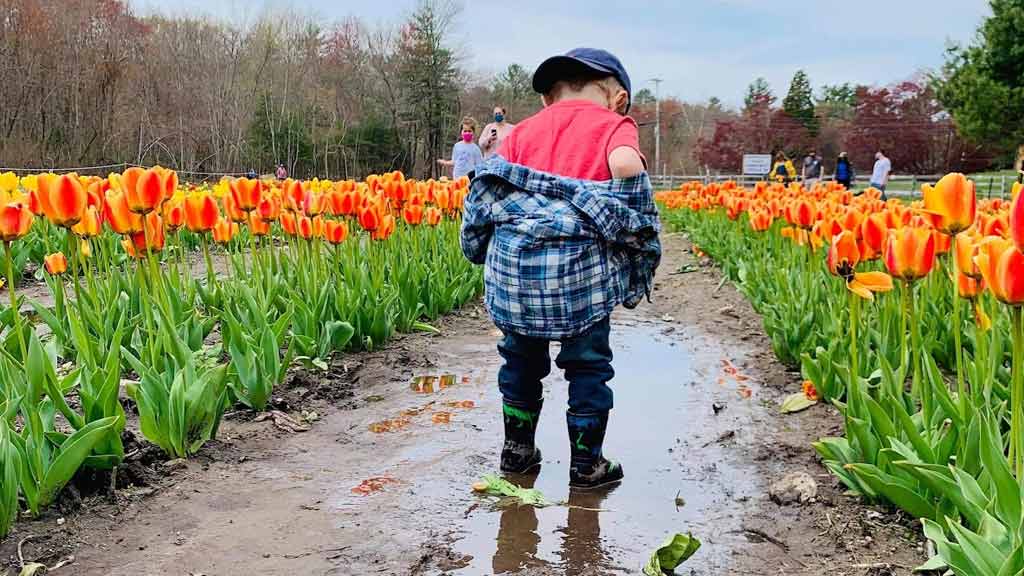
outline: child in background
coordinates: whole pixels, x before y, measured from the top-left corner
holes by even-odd
[[[570,444],[570,486],[588,489],[621,481],[623,466],[604,457],[602,448],[614,397],[608,383],[614,375],[609,337],[611,311],[620,303],[631,308],[649,294],[655,268],[660,260],[659,225],[634,119],[625,116],[630,106],[630,79],[619,59],[604,50],[580,48],[544,61],[534,74],[533,85],[546,107],[521,123],[500,145],[497,155],[480,168],[466,203],[462,231],[463,251],[471,261],[485,265],[486,306],[504,335],[497,346],[504,363],[497,376],[503,397],[505,436],[500,468],[507,473],[536,473],[543,457],[535,444],[535,433],[543,402],[542,379],[550,373],[549,343],[562,342],[556,363],[569,381],[569,407],[566,418]]]
[[[444,166],[452,168],[453,178],[457,180],[464,176],[472,177],[475,170],[483,161],[483,156],[479,147],[474,141],[477,123],[472,117],[466,116],[462,120],[460,140],[453,145],[451,160],[438,159],[438,163]]]

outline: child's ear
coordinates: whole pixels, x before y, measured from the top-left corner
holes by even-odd
[[[542,94],[541,97],[541,101],[543,106],[546,107],[550,106],[553,103],[547,94]]]
[[[613,102],[614,107],[617,113],[625,115],[629,100],[629,94],[624,90],[621,89],[616,92]]]

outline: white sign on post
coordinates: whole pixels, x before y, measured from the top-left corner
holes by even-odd
[[[742,175],[767,175],[771,172],[772,162],[772,158],[770,154],[746,154],[743,156]]]

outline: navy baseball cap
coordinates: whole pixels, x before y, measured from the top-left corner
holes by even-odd
[[[548,92],[556,82],[588,71],[602,73],[616,78],[626,91],[629,96],[627,103],[627,113],[631,103],[631,83],[627,72],[619,59],[605,50],[592,48],[576,48],[563,55],[555,56],[547,59],[537,68],[533,76],[532,85],[535,91],[543,94]]]

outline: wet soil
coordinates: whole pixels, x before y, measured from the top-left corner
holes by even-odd
[[[500,400],[494,383],[499,361],[494,346],[498,334],[477,304],[441,321],[440,334],[407,334],[376,352],[344,355],[326,373],[297,371],[275,395],[275,408],[310,426],[307,432],[286,432],[287,423],[238,411],[225,421],[220,438],[189,462],[167,463],[139,446],[133,486],[123,478],[112,497],[102,489],[50,510],[39,521],[21,520],[0,547],[0,555],[16,574],[19,542],[24,560],[52,564],[75,557],[53,573],[82,575],[489,574],[637,574],[652,550],[671,532],[691,532],[705,543],[679,574],[903,575],[924,560],[917,525],[887,509],[868,507],[846,496],[813,455],[811,440],[841,431],[839,415],[822,405],[791,417],[778,415],[778,401],[799,388],[800,377],[776,363],[756,315],[731,285],[721,285],[714,267],[694,259],[683,236],[665,236],[665,256],[652,304],[614,316],[615,402],[605,452],[623,463],[627,480],[610,491],[571,494],[567,488],[568,446],[564,422],[566,383],[554,374],[546,381],[547,399],[538,434],[545,458],[539,477],[512,479],[539,488],[549,499],[570,504],[542,509],[504,506],[470,492],[470,483],[496,469],[501,439]],[[778,507],[767,496],[768,483],[794,470],[808,472],[819,482],[818,500],[801,506]],[[696,272],[674,273],[696,262]]]

